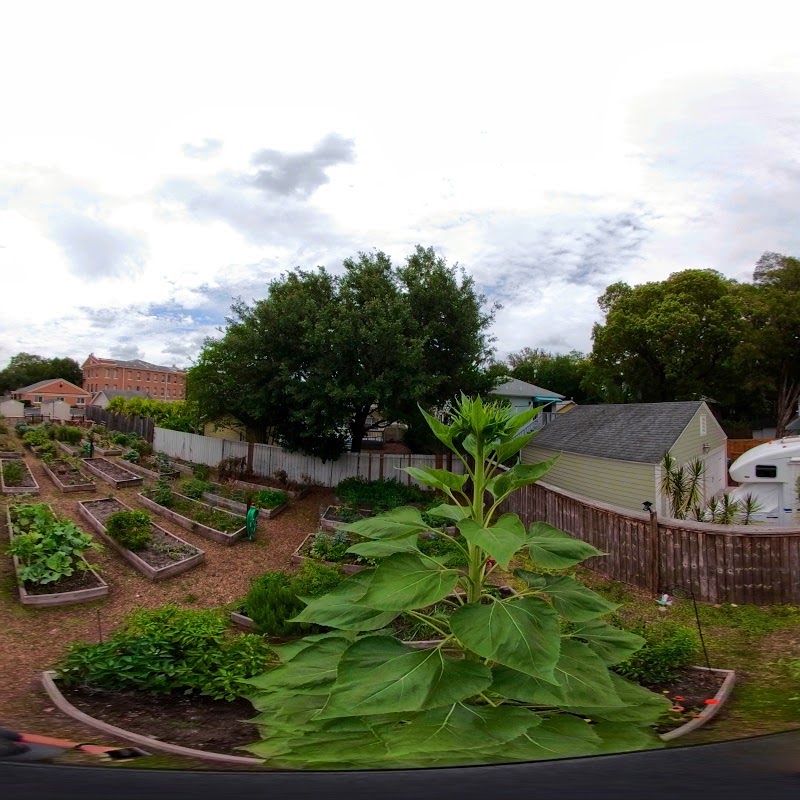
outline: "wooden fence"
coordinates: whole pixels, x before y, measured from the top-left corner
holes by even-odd
[[[151,443],[153,442],[155,424],[152,418],[135,415],[131,416],[124,414],[109,411],[98,406],[86,406],[86,419],[105,425],[108,429],[125,433],[135,433]]]
[[[290,480],[308,480],[318,485],[334,487],[342,480],[349,477],[362,477],[368,480],[392,478],[411,484],[417,484],[402,468],[409,466],[427,466],[449,469],[460,473],[464,471],[461,462],[445,456],[385,454],[369,451],[358,453],[344,453],[337,459],[324,462],[320,459],[286,451],[276,446],[257,444],[181,432],[155,427],[153,445],[155,450],[186,461],[215,467],[225,458],[245,458],[253,474],[266,477],[280,470],[286,473]]]
[[[589,568],[610,578],[634,585],[655,595],[675,587],[690,590],[699,601],[761,604],[800,603],[800,530],[762,526],[725,526],[666,519],[605,504],[539,483],[523,488],[503,504],[503,511],[518,513],[526,525],[541,520],[590,543],[608,555],[585,561]]]
[[[775,440],[769,439],[727,439],[727,456],[731,463],[749,450],[760,445]]]

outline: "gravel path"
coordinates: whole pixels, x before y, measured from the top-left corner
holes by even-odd
[[[206,563],[183,574],[154,584],[138,573],[109,548],[88,557],[97,566],[110,587],[108,598],[91,603],[61,608],[30,609],[19,604],[11,558],[4,553],[8,539],[5,522],[6,495],[0,496],[1,533],[0,588],[0,725],[32,733],[64,737],[83,742],[116,743],[69,719],[51,707],[37,680],[41,671],[53,666],[73,641],[97,641],[101,630],[106,637],[134,607],[157,607],[169,602],[198,609],[233,604],[245,594],[251,578],[269,569],[289,568],[291,554],[307,535],[317,529],[320,510],[332,502],[332,491],[318,487],[300,501],[292,501],[289,508],[273,520],[261,520],[255,542],[241,541],[230,547],[215,543],[179,527],[167,519],[152,515],[157,524],[206,551]],[[64,495],[56,489],[36,457],[25,456],[42,490],[37,502],[50,502],[59,517],[72,519],[84,530],[91,532],[77,515],[76,501],[113,495],[136,510],[140,508],[136,496],[141,487],[117,490],[96,478],[97,491]]]

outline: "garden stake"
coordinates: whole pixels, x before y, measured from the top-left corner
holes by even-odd
[[[101,622],[100,610],[98,608],[96,611],[98,631],[98,635],[99,643],[103,643],[102,627]]]

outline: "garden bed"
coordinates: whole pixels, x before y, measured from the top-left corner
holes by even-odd
[[[20,562],[16,555],[12,555],[20,601],[24,605],[43,607],[64,606],[88,602],[107,596],[109,587],[96,571],[90,567],[84,557],[80,555],[80,559],[88,569],[77,571],[70,576],[65,576],[54,583],[39,585],[19,581]],[[7,528],[10,541],[15,537],[10,506],[6,510]]]
[[[82,451],[80,446],[74,446],[62,441],[56,440],[55,442],[58,449],[70,456],[78,456],[82,455]]]
[[[205,560],[205,552],[151,522],[151,543],[143,550],[135,552],[121,546],[106,533],[105,522],[114,512],[133,510],[113,497],[95,500],[79,501],[78,512],[105,541],[111,547],[140,572],[152,580],[159,580],[179,574],[196,566]]]
[[[116,488],[123,488],[133,486],[142,485],[143,481],[142,477],[135,474],[118,464],[101,457],[97,458],[85,459],[83,463],[88,471],[106,481]]]
[[[260,504],[258,495],[260,490],[247,490],[232,488],[219,484],[211,484],[211,490],[202,494],[202,498],[213,505],[222,507],[243,515],[247,513],[248,507],[246,501],[247,494],[252,493],[251,504],[259,509],[259,518],[266,519],[274,518],[288,507],[288,496],[283,492],[283,501],[276,505],[269,507]],[[266,490],[266,492],[273,493],[280,490]],[[263,486],[260,491],[265,492]]]
[[[95,483],[86,477],[79,469],[63,459],[55,459],[50,463],[42,462],[43,469],[61,492],[68,493],[87,491],[95,491],[96,487]]]
[[[310,551],[317,533],[313,533],[308,535],[291,556],[291,562],[295,564],[303,564],[306,560],[316,561],[330,567],[338,568],[347,574],[354,574],[368,568],[369,564],[348,563],[329,561],[318,559],[310,555]],[[353,554],[348,554],[348,558],[355,560],[357,556]]]
[[[0,459],[0,491],[4,494],[40,494],[40,488],[31,471],[24,459],[14,459],[6,460]],[[22,469],[22,478],[20,483],[15,483],[12,485],[7,485],[3,476],[4,466],[7,464],[18,466]]]
[[[173,480],[180,474],[177,470],[169,470],[161,472],[156,469],[151,469],[147,466],[141,464],[128,461],[123,459],[124,463],[124,469],[128,470],[149,479],[156,481],[160,479]],[[153,463],[148,460],[147,464]]]
[[[332,505],[327,507],[320,520],[320,526],[324,529],[331,531],[335,531],[355,522],[362,519],[373,516],[373,512],[367,509],[355,509],[341,505]]]
[[[285,481],[272,477],[263,477],[252,476],[250,481],[236,480],[232,481],[232,487],[247,490],[259,490],[265,488],[276,489],[285,492],[290,500],[299,500],[306,496],[310,490],[310,485],[300,483],[293,481]]]
[[[224,511],[176,493],[172,493],[172,501],[175,505],[176,510],[162,506],[141,492],[138,496],[140,502],[146,507],[186,529],[217,542],[228,545],[232,544],[241,538],[246,532],[245,519],[240,516]],[[232,530],[223,530],[212,525],[223,524]],[[208,524],[198,521],[197,517],[204,519],[213,524]]]
[[[61,711],[80,722],[104,733],[151,750],[220,763],[259,766],[262,759],[240,755],[239,748],[258,740],[258,732],[253,724],[243,721],[254,714],[250,701],[239,699],[233,701],[217,700],[198,695],[168,694],[93,689],[88,687],[68,688],[60,685],[55,672],[49,671],[42,674],[42,683],[51,700]]]

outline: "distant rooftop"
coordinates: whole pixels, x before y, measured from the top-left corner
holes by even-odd
[[[515,378],[510,378],[498,383],[492,393],[497,396],[563,400],[565,396]]]
[[[160,371],[178,373],[182,373],[185,371],[178,368],[174,365],[170,366],[158,365],[138,359],[130,360],[123,360],[96,356],[92,353],[87,359],[93,357],[103,364],[123,368],[131,369]]]

